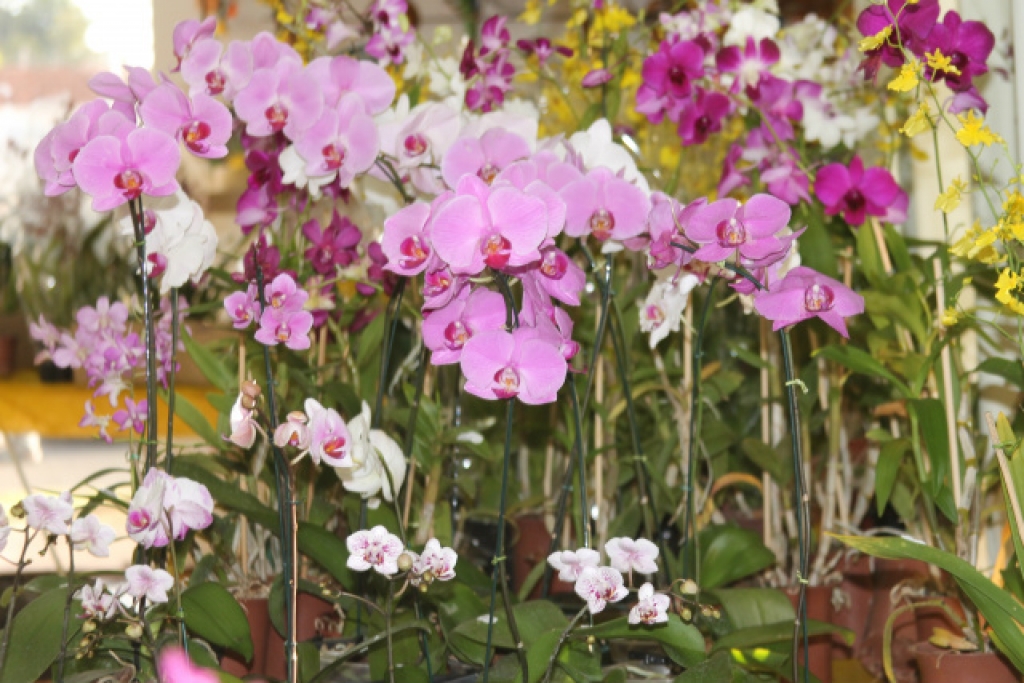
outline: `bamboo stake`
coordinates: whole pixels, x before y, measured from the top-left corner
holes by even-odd
[[[597,547],[603,547],[607,533],[607,516],[608,512],[604,489],[604,454],[602,450],[604,443],[604,423],[595,413],[594,436],[594,501],[597,511]],[[594,400],[597,405],[604,406],[604,390],[605,384],[604,359],[598,355],[597,363],[594,369],[595,375]],[[591,511],[587,511],[589,516]]]
[[[963,509],[962,486],[959,451],[953,395],[951,354],[948,343],[941,351],[941,364],[943,376],[944,404],[950,452],[951,470],[953,481],[953,493],[958,512]],[[945,297],[943,276],[939,259],[934,259],[933,264],[936,286],[936,301],[940,318],[945,308]],[[958,551],[960,543],[958,539]],[[960,528],[958,524],[958,533]]]

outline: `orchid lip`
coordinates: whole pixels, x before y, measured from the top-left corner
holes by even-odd
[[[604,241],[610,238],[614,229],[616,224],[614,215],[609,212],[605,209],[601,208],[594,211],[589,220],[589,226],[594,237],[600,241]]]
[[[808,312],[815,313],[820,313],[828,311],[832,309],[834,305],[834,294],[831,288],[826,285],[820,285],[816,283],[805,289],[804,303],[805,308]]]

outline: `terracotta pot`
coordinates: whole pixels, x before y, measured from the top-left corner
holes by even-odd
[[[832,635],[812,636],[809,641],[808,661],[810,672],[823,683],[832,683]],[[806,594],[807,618],[828,623],[832,622],[832,605],[831,600],[832,588],[827,586],[808,586]],[[794,588],[785,590],[796,610],[800,592]],[[801,646],[798,656],[802,663],[803,657],[803,649]]]
[[[833,636],[832,651],[833,659],[855,659],[859,649],[865,641],[874,592],[875,577],[872,569],[873,559],[865,555],[857,555],[854,559],[844,558],[840,563],[838,569],[842,576],[842,582],[833,588],[833,611],[831,624],[852,630],[855,639],[852,645],[848,645],[845,639],[839,635]]]
[[[552,536],[548,531],[541,514],[523,514],[515,519],[513,535],[515,542],[511,547],[512,567],[512,582],[514,590],[518,591],[533,568],[546,562],[549,553]],[[573,593],[573,584],[558,580],[557,573],[552,579],[550,594]],[[544,580],[540,579],[529,595],[529,599],[540,599]]]
[[[986,653],[977,652],[969,653],[960,653],[938,648],[928,643],[921,643],[914,646],[913,651],[920,673],[922,683],[1020,683],[1021,677],[1000,654],[992,652]]]
[[[299,592],[297,596],[296,611],[296,642],[303,642],[319,637],[335,637],[339,635],[336,628],[337,616],[334,604],[309,593]],[[265,675],[282,680],[287,676],[284,639],[272,625],[268,629],[265,649],[266,653]]]
[[[263,674],[266,660],[268,631],[272,629],[269,617],[267,598],[238,598],[239,602],[246,614],[254,648],[253,660],[248,664],[239,656],[230,652],[221,659],[221,666],[225,672],[239,677],[250,674]]]
[[[932,636],[935,628],[941,628],[959,635],[962,631],[962,627],[957,624],[943,608],[935,606],[915,607],[918,641],[927,642]],[[966,618],[963,606],[960,600],[951,596],[937,596],[926,600],[932,601],[940,599],[956,614],[962,619]]]

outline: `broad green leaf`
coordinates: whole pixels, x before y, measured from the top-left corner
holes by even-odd
[[[227,394],[237,391],[237,375],[214,353],[206,346],[199,343],[186,333],[182,338],[186,351],[195,363],[203,375],[216,387]]]
[[[781,643],[790,643],[793,637],[794,627],[793,620],[741,629],[732,632],[715,640],[712,646],[712,652],[736,648],[747,649]],[[840,635],[850,645],[854,644],[855,634],[850,630],[824,622],[808,619],[808,637],[830,634]]]
[[[837,260],[829,232],[825,225],[822,210],[816,207],[812,207],[805,212],[807,228],[798,241],[798,247],[802,264],[807,266],[827,276],[835,278],[840,278]]]
[[[734,630],[768,625],[786,621],[792,623],[795,618],[795,611],[789,599],[781,590],[768,588],[733,588],[709,591],[708,594],[721,605],[725,616]]]
[[[905,455],[910,449],[910,442],[906,437],[884,443],[880,450],[875,473],[875,491],[877,510],[880,517],[883,513],[888,503]]]
[[[763,543],[760,534],[731,525],[716,525],[707,527],[700,533],[699,540],[701,548],[701,565],[700,574],[701,586],[706,590],[720,588],[772,566],[776,560],[775,556]]]
[[[56,588],[45,593],[25,606],[13,619],[8,647],[0,676],[0,683],[32,683],[41,678],[44,673],[58,657],[60,652],[64,610],[68,592],[68,588]],[[69,641],[73,642],[79,630],[73,625],[69,630]]]
[[[298,666],[299,680],[303,683],[309,683],[320,671],[320,652],[318,647],[315,643],[309,642],[302,642],[297,644]]]
[[[550,601],[536,600],[513,606],[513,612],[517,627],[525,645],[529,648],[533,646],[535,640],[546,631],[555,628],[562,630],[567,627],[569,622],[560,608]],[[502,609],[495,614],[497,619],[493,629],[492,642],[495,647],[510,649],[516,646],[509,629],[505,613]],[[486,643],[488,625],[475,617],[456,626],[455,633],[479,643]]]
[[[179,417],[199,436],[209,445],[218,450],[224,449],[226,442],[213,426],[209,423],[205,416],[181,393],[176,392],[174,413]],[[167,402],[167,391],[161,391],[161,397]]]
[[[993,374],[1001,377],[1015,385],[1019,388],[1024,389],[1024,364],[1019,360],[1012,360],[1004,358],[993,358],[988,358],[978,365],[975,371]]]
[[[950,460],[951,454],[944,406],[942,402],[937,399],[917,399],[908,402],[908,408],[915,414],[919,424],[921,435],[928,452],[932,477],[929,483],[929,490],[933,498],[937,498],[945,483],[946,476],[950,471]],[[954,513],[953,520],[957,519]]]
[[[326,683],[336,680],[337,674],[343,670],[349,659],[358,656],[364,656],[372,648],[386,641],[386,634],[382,633],[349,647],[339,652],[332,653],[333,661],[307,683]],[[430,623],[424,620],[409,622],[392,628],[392,636],[413,629],[428,633],[432,631],[433,627]]]
[[[927,328],[923,311],[919,303],[904,294],[887,294],[877,291],[865,291],[863,295],[865,300],[865,310],[881,328],[891,322],[898,322],[908,329],[921,344],[926,344],[929,332]]]
[[[699,663],[695,667],[689,668],[674,680],[674,683],[739,683],[746,678],[746,674],[737,664],[728,652],[718,652],[703,662]]]
[[[243,657],[247,661],[251,661],[253,654],[253,644],[247,619],[243,609],[229,592],[220,583],[206,582],[188,588],[181,594],[181,599],[185,622],[189,631],[215,645],[227,648]]]
[[[1008,420],[1001,412],[996,421],[997,436],[1001,443],[998,447],[1006,458],[1008,473],[1010,480],[1006,480],[1005,474],[1000,466],[1001,477],[1008,518],[1011,526],[1012,536],[1016,558],[1024,557],[1024,532],[1017,517],[1018,512],[1024,516],[1024,456],[1019,445],[1014,446],[1016,439]]]
[[[748,437],[741,442],[741,448],[744,454],[757,466],[771,475],[784,488],[788,485],[793,473],[791,463],[779,454],[778,450],[767,445],[760,438]]]
[[[899,538],[874,538],[850,536],[836,536],[838,540],[867,554],[890,559],[919,559],[943,569],[953,576],[960,587],[989,623],[995,633],[997,644],[1019,671],[1024,671],[1024,633],[1020,630],[1024,622],[1024,606],[1017,602],[1010,593],[999,588],[967,562],[950,553],[922,544]]]
[[[884,233],[884,238],[889,250],[892,262],[896,271],[900,273],[909,273],[914,269],[910,254],[903,236],[890,224],[886,224],[883,229]]]
[[[875,233],[870,225],[865,225],[855,231],[856,249],[862,272],[873,288],[884,288],[886,278],[886,274],[883,268],[879,247],[875,238]]]
[[[850,345],[841,346],[837,345],[830,345],[819,350],[814,354],[836,362],[852,371],[869,376],[888,381],[905,397],[911,396],[911,392],[906,384],[865,351]]]
[[[670,614],[668,622],[651,626],[639,625],[630,625],[626,617],[618,618],[593,627],[578,629],[575,635],[579,637],[592,636],[603,639],[624,639],[654,641],[661,644],[667,655],[680,664],[687,666],[693,666],[707,658],[704,637],[696,627],[683,621],[675,614]]]

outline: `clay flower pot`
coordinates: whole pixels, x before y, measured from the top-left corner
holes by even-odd
[[[916,644],[912,649],[920,674],[920,683],[1020,683],[1020,676],[1002,656],[993,652],[976,652],[962,653],[938,648],[928,643]]]
[[[809,640],[808,662],[810,671],[822,683],[832,683],[832,635],[812,636]],[[829,623],[832,621],[832,586],[809,586],[806,591],[807,613],[808,619]],[[797,588],[786,589],[786,593],[796,609],[799,597]],[[798,655],[802,663],[803,653],[802,646]]]
[[[226,654],[221,660],[221,666],[225,672],[239,677],[251,674],[263,674],[266,660],[268,631],[272,629],[269,617],[267,598],[239,598],[238,601],[245,612],[249,625],[254,649],[253,660],[247,664],[241,657],[233,653]]]
[[[540,564],[546,563],[552,538],[544,522],[543,516],[539,514],[525,514],[517,517],[515,521],[514,544],[512,544],[509,553],[512,560],[512,581],[514,590],[518,591],[533,568]],[[551,581],[551,594],[573,593],[573,584],[559,580],[556,572]],[[529,595],[529,599],[540,599],[542,590],[542,581],[538,581]]]

